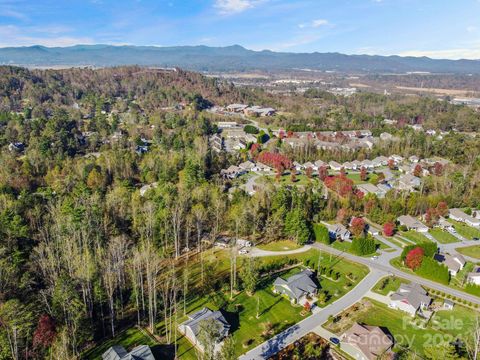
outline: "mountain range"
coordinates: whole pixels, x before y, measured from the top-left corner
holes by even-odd
[[[69,66],[87,66],[104,67],[135,64],[145,66],[178,67],[190,70],[215,72],[230,71],[250,71],[254,70],[273,71],[300,69],[347,72],[376,73],[430,72],[435,73],[480,74],[480,60],[457,60],[433,59],[426,57],[414,57],[363,55],[347,55],[339,53],[299,53],[275,52],[267,50],[259,51],[248,50],[238,45],[224,47],[190,46],[157,47],[151,46],[78,45],[67,47],[46,47],[37,45],[26,47],[14,47],[0,48],[0,65],[17,65],[30,67]]]

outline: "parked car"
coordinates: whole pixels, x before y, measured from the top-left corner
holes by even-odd
[[[379,256],[375,255],[371,257],[371,260],[376,260],[379,258],[377,257]]]
[[[250,252],[246,249],[241,249],[239,252],[239,254],[244,255],[249,253]]]
[[[329,339],[331,343],[335,344],[333,345],[338,345],[340,344],[340,340],[338,338],[334,337],[330,337],[330,339]]]
[[[472,240],[476,241],[480,240],[478,237],[473,237],[473,239]]]

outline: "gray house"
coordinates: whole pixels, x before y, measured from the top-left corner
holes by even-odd
[[[397,291],[391,295],[390,300],[390,307],[392,308],[401,310],[408,313],[414,317],[417,312],[427,308],[430,304],[432,300],[427,294],[427,293],[419,284],[415,283],[409,284],[402,284]]]
[[[280,277],[277,278],[273,284],[275,293],[284,294],[288,296],[292,304],[296,303],[301,304],[305,303],[307,300],[307,296],[312,296],[316,295],[318,287],[316,283],[312,279],[313,273],[310,269],[306,269],[301,272],[288,278],[286,280]]]
[[[227,336],[230,330],[230,325],[223,315],[220,311],[213,311],[205,306],[204,308],[192,314],[188,315],[188,320],[179,325],[180,332],[184,334],[189,340],[192,344],[196,346],[203,351],[203,347],[199,341],[198,336],[200,332],[200,326],[203,321],[212,319],[219,325],[220,333],[215,346],[215,353],[221,348],[223,339]]]
[[[133,359],[138,360],[156,360],[149,346],[147,345],[141,345],[136,347],[129,352],[122,346],[118,345],[113,345],[115,346],[110,347],[106,352],[102,354],[102,360],[131,360]]]

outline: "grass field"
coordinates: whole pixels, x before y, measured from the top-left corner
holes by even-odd
[[[267,244],[263,244],[256,246],[260,249],[270,251],[284,251],[297,249],[301,247],[301,246],[294,242],[290,240],[284,240],[280,241],[277,241],[271,242]]]
[[[361,184],[368,183],[368,182],[376,180],[378,177],[378,175],[374,173],[370,173],[367,175],[367,179],[366,181],[362,181],[360,178],[360,173],[358,172],[349,172],[346,176],[354,182],[354,184]]]
[[[400,232],[400,235],[414,242],[415,243],[424,242],[428,242],[432,241],[430,240],[426,237],[420,233],[412,230],[411,230],[404,232]]]
[[[406,280],[395,276],[389,276],[380,280],[372,289],[372,291],[385,296],[391,291],[396,291],[402,283],[408,283],[410,282]]]
[[[470,240],[471,240],[475,237],[480,238],[480,229],[477,229],[469,226],[463,223],[455,221],[451,219],[447,220],[453,224],[454,224],[454,227],[457,232],[464,237]]]
[[[424,347],[430,345],[434,346],[444,341],[449,342],[453,341],[460,336],[470,333],[474,326],[475,318],[472,314],[472,310],[469,310],[457,305],[453,310],[449,311],[442,310],[437,312],[431,320],[427,323],[421,323],[420,320],[412,320],[409,316],[398,310],[391,309],[386,305],[370,299],[363,299],[362,304],[357,311],[348,310],[348,316],[342,316],[341,320],[335,324],[328,322],[323,326],[339,335],[345,330],[349,328],[355,322],[373,326],[379,326],[389,331],[392,335],[396,344],[394,350],[398,350],[400,346],[406,347],[420,355],[424,355]]]
[[[264,176],[263,178],[265,178],[274,183],[284,185],[299,185],[318,184],[320,183],[316,176],[314,171],[311,179],[310,179],[305,175],[303,174],[295,175],[296,181],[294,182],[291,181],[291,176],[292,175],[288,174],[281,176],[279,182],[277,182],[276,177],[275,175]],[[262,177],[260,179],[256,181],[261,181]]]
[[[332,243],[331,246],[336,249],[342,251],[349,252],[347,253],[355,254],[351,251],[351,247],[352,243],[350,242],[344,241],[342,242],[337,240]],[[388,245],[376,239],[374,239],[377,246],[377,249],[387,250],[391,249]],[[367,256],[371,256],[377,253],[376,251],[375,253],[364,255]]]
[[[438,228],[434,228],[429,230],[429,233],[440,243],[444,244],[458,242],[459,240],[454,236],[446,231],[443,230]]]
[[[232,326],[232,335],[235,340],[237,356],[241,354],[304,318],[300,313],[303,307],[297,306],[292,306],[289,301],[280,295],[274,294],[271,289],[273,282],[277,276],[286,277],[301,270],[297,268],[291,270],[273,275],[262,279],[259,288],[254,295],[250,297],[244,292],[237,293],[231,301],[228,291],[218,291],[209,295],[203,295],[198,291],[190,290],[190,297],[186,303],[186,313],[189,314],[206,306],[215,311],[219,306],[214,304],[213,298],[223,297],[227,304],[239,304],[239,313],[225,313]],[[350,262],[312,249],[304,253],[287,256],[275,256],[258,259],[260,265],[267,265],[287,258],[296,263],[315,268],[319,265],[341,274],[337,281],[323,276],[319,276],[320,290],[327,292],[328,298],[324,305],[331,303],[351,290],[368,272],[368,268],[362,265]],[[112,339],[106,340],[90,351],[83,354],[82,358],[89,359],[98,359],[104,351],[114,344],[122,344],[128,349],[140,344],[146,344],[153,346],[157,359],[174,360],[174,347],[163,344],[159,344],[144,335],[137,328],[132,328]],[[222,277],[228,274],[229,263],[227,250],[206,251],[205,258],[214,265],[216,276]],[[183,360],[193,360],[198,358],[195,348],[191,344],[183,335],[177,334],[177,357]],[[177,325],[187,319],[183,312],[183,302],[179,306]],[[190,275],[194,282],[199,282],[199,275],[196,262]],[[162,319],[157,326],[157,334],[164,335],[164,323]],[[259,304],[259,316],[257,319],[257,300]]]
[[[464,255],[479,259],[480,261],[480,243],[479,245],[475,245],[466,247],[462,247],[456,248],[456,251]]]

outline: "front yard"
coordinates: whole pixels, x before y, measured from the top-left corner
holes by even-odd
[[[283,251],[294,250],[299,248],[302,247],[295,242],[290,240],[284,240],[282,241],[276,241],[265,244],[258,245],[257,248],[264,250],[271,251]]]
[[[410,240],[415,243],[424,242],[428,242],[432,241],[430,240],[422,234],[418,232],[413,230],[410,230],[405,232],[401,232],[398,234]]]
[[[480,260],[480,245],[473,245],[471,246],[465,247],[461,247],[454,249],[458,252],[464,255],[472,257]]]
[[[372,289],[373,292],[386,296],[387,295],[391,292],[395,292],[399,288],[401,284],[406,284],[410,282],[406,280],[395,276],[389,276],[380,280]]]
[[[458,242],[460,240],[448,232],[438,228],[434,228],[429,230],[429,233],[440,243],[444,244]]]
[[[447,220],[453,224],[456,231],[462,236],[469,240],[471,240],[475,237],[476,238],[480,238],[480,229],[474,228],[467,225],[463,223],[450,219]]]

